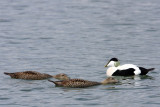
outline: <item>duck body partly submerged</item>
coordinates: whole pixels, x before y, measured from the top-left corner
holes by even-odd
[[[80,79],[69,79],[71,80],[59,81],[53,81],[49,80],[49,81],[54,83],[56,86],[65,87],[78,88],[83,88],[93,86],[100,85],[101,83],[93,81],[91,81]]]
[[[114,83],[118,82],[116,79],[112,78],[109,78],[105,79],[105,80],[101,82],[91,81],[80,79],[72,79],[61,81],[55,81],[47,80],[54,83],[56,87],[57,86],[63,87],[78,88],[82,88],[94,86],[104,84]]]
[[[50,75],[45,73],[41,73],[34,71],[25,71],[23,72],[18,72],[12,73],[4,72],[4,74],[9,75],[11,78],[18,79],[33,80],[41,80],[45,79],[52,78],[52,77],[60,80],[65,80],[70,78],[65,74],[61,73],[61,74],[54,75]]]
[[[143,67],[139,67],[133,64],[129,64],[119,65],[120,64],[117,58],[112,58],[107,64],[105,67],[110,66],[112,66],[108,68],[106,72],[106,75],[109,76],[126,76],[141,75],[145,75],[150,71],[154,70],[154,68],[147,69]]]

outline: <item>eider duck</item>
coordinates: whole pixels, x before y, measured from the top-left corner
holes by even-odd
[[[94,86],[104,84],[105,85],[106,84],[119,82],[117,80],[111,77],[108,78],[101,82],[91,81],[80,79],[72,79],[60,81],[57,81],[47,80],[54,83],[55,85],[56,86],[63,87],[78,88],[82,88]]]
[[[117,58],[114,58],[110,59],[110,60],[105,66],[105,67],[109,67],[106,72],[106,75],[109,76],[126,76],[141,75],[145,75],[150,71],[154,70],[154,68],[147,69],[142,67],[138,67],[138,66],[132,64],[128,64],[120,65],[120,63]]]
[[[41,80],[51,78],[60,79],[58,80],[63,80],[70,79],[67,75],[63,73],[55,75],[50,75],[45,73],[41,73],[34,71],[23,71],[25,72],[20,72],[10,73],[4,72],[4,74],[9,75],[11,78],[18,79],[33,80]]]

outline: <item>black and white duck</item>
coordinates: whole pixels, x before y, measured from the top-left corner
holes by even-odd
[[[128,64],[120,65],[120,63],[118,59],[117,58],[114,58],[110,59],[110,60],[105,66],[105,67],[109,67],[106,72],[106,75],[109,76],[126,76],[141,75],[145,75],[150,71],[154,70],[154,68],[146,69],[147,68],[137,66],[133,64]]]

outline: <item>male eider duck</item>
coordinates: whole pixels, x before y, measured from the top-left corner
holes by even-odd
[[[41,80],[51,78],[60,79],[58,80],[63,80],[70,79],[67,75],[63,73],[55,75],[50,75],[45,73],[41,73],[34,71],[23,71],[25,72],[20,72],[10,73],[4,72],[4,74],[9,75],[11,78],[18,79],[33,80]]]
[[[105,85],[106,84],[115,83],[119,82],[117,80],[111,77],[108,78],[101,82],[91,81],[80,79],[72,79],[60,81],[57,81],[47,80],[54,83],[55,85],[56,86],[63,87],[78,88],[82,88],[94,86],[104,84]]]
[[[142,67],[138,67],[138,66],[132,64],[128,64],[120,65],[120,63],[117,58],[114,58],[110,59],[110,60],[105,66],[105,67],[109,67],[106,72],[106,75],[109,76],[126,76],[141,75],[145,75],[150,71],[154,70],[154,68],[147,69]]]

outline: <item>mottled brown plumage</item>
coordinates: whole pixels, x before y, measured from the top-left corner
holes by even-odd
[[[62,74],[58,74],[53,76],[45,73],[41,73],[34,71],[23,71],[25,72],[20,72],[10,73],[4,72],[4,74],[8,75],[12,78],[18,79],[33,80],[40,80],[44,79],[53,78],[51,77],[61,80],[66,80],[70,78],[65,74],[61,73]]]
[[[78,88],[83,88],[93,86],[104,84],[114,83],[119,82],[117,80],[111,77],[108,78],[101,82],[91,81],[80,79],[73,79],[61,81],[54,81],[48,80],[48,81],[52,82],[57,86],[65,87]]]

